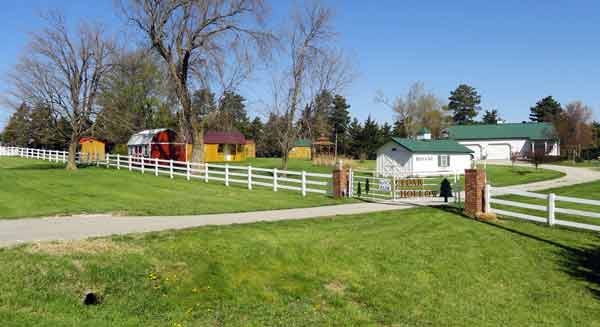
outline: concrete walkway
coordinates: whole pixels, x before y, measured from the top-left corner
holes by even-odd
[[[4,247],[24,243],[58,240],[80,240],[85,238],[176,229],[182,229],[201,226],[239,224],[267,221],[274,221],[336,216],[339,215],[360,214],[410,208],[410,205],[402,204],[356,203],[340,205],[306,208],[223,214],[214,214],[187,216],[134,217],[103,215],[94,215],[50,218],[30,218],[0,221],[0,247]]]

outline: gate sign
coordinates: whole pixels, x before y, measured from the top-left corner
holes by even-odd
[[[379,191],[384,192],[390,192],[391,190],[391,185],[389,180],[387,179],[380,179],[379,182]]]
[[[439,193],[435,190],[427,189],[406,189],[412,187],[423,187],[425,184],[425,180],[422,178],[408,178],[397,180],[395,186],[395,194],[397,198],[402,198],[425,197],[437,197]]]

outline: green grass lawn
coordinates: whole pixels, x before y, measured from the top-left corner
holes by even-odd
[[[515,221],[486,224],[437,209],[420,208],[402,211],[322,219],[201,228],[63,243],[45,243],[0,250],[0,321],[2,326],[600,326],[600,239],[597,234],[578,232]],[[80,304],[84,290],[97,291],[103,298],[102,305],[85,307]]]
[[[560,196],[564,196],[596,200],[600,199],[600,180],[594,182],[586,183],[556,188],[548,189],[535,192],[545,194],[554,193]],[[560,201],[556,201],[556,207],[561,208],[572,209],[595,212],[600,212],[600,206],[588,205]],[[591,224],[600,225],[600,219],[594,218],[587,218],[560,213],[556,213],[556,219],[580,222]],[[500,196],[500,198],[513,201],[546,206],[548,202],[545,200],[513,195]],[[502,205],[493,205],[493,207],[544,217],[547,216],[545,212]]]
[[[282,191],[277,192],[264,188],[255,188],[252,192],[240,185],[227,187],[216,182],[205,183],[199,180],[187,181],[180,176],[172,180],[166,176],[156,177],[150,174],[143,175],[139,172],[91,167],[80,169],[74,172],[65,171],[63,166],[37,160],[1,157],[0,165],[0,218],[7,218],[41,216],[88,213],[119,213],[133,215],[173,215],[234,212],[316,206],[341,203],[323,195],[310,194],[304,199],[299,192]]]
[[[498,187],[522,184],[530,183],[563,177],[564,173],[553,170],[530,167],[518,166],[487,165],[486,170],[488,180],[492,186]]]
[[[288,170],[295,171],[303,171],[318,173],[332,173],[333,167],[313,165],[312,160],[289,159],[288,166]],[[250,165],[261,168],[281,168],[281,158],[253,158],[237,163],[233,163],[236,165]],[[375,170],[375,160],[366,160],[362,162],[358,160],[343,160],[344,164],[352,166],[353,169],[368,170]]]

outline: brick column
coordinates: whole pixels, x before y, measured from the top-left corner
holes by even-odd
[[[465,172],[465,196],[464,213],[471,217],[476,217],[481,215],[484,210],[484,191],[486,180],[486,172],[482,169],[467,169]]]
[[[333,197],[338,199],[347,196],[348,192],[347,188],[348,178],[348,169],[340,168],[336,168],[333,172],[333,176],[332,180],[333,184]]]

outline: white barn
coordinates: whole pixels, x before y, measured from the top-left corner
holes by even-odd
[[[398,177],[455,174],[463,174],[465,169],[471,168],[472,158],[472,150],[452,140],[432,140],[427,136],[416,139],[409,139],[393,137],[391,140],[378,149],[377,154],[376,167],[377,175],[385,177],[394,176]]]
[[[552,124],[546,123],[504,123],[502,124],[458,125],[449,127],[443,132],[443,136],[456,141],[472,150],[475,159],[502,160],[510,160],[513,153],[519,158],[530,158],[533,153],[539,151],[551,156],[556,156],[560,155],[560,147],[556,132]]]

